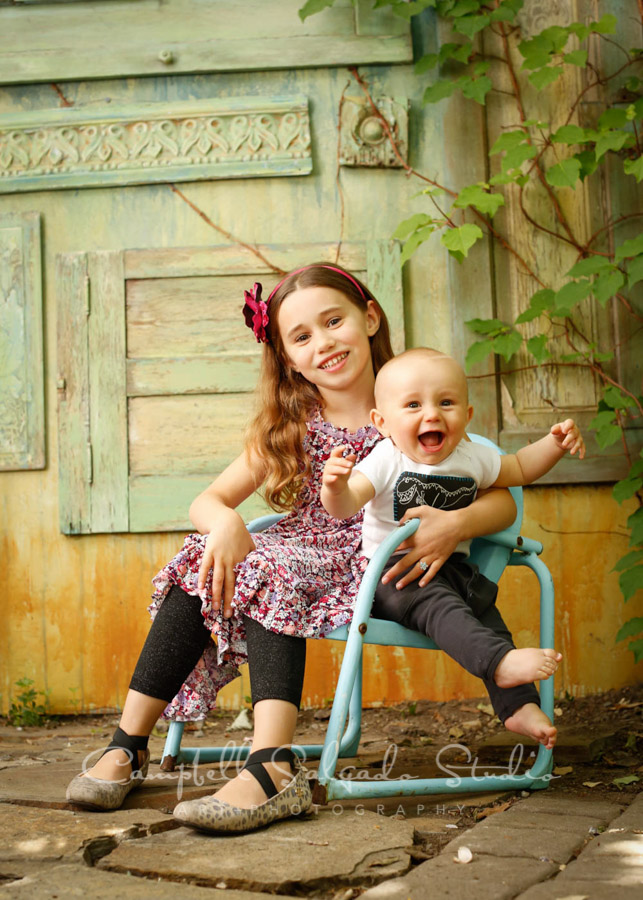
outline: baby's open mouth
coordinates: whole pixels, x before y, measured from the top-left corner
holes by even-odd
[[[419,441],[425,450],[432,452],[440,450],[444,442],[444,433],[439,431],[428,431],[419,435]]]

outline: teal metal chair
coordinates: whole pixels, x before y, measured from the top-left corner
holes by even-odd
[[[343,799],[358,800],[374,798],[501,790],[542,789],[548,786],[553,763],[552,751],[541,746],[532,767],[523,774],[510,773],[443,777],[376,780],[336,778],[337,759],[356,757],[361,733],[363,643],[440,650],[432,640],[395,622],[370,617],[376,587],[387,560],[398,545],[417,530],[420,520],[411,520],[391,533],[381,544],[368,565],[358,593],[352,622],[330,633],[325,639],[345,641],[346,645],[324,745],[294,745],[293,750],[303,759],[320,759],[314,798],[319,803]],[[497,583],[506,566],[526,566],[534,572],[540,585],[540,647],[554,647],[554,589],[550,573],[538,556],[543,550],[541,543],[520,536],[523,511],[522,488],[510,488],[518,510],[514,524],[502,532],[472,541],[470,558],[487,578]],[[177,764],[243,760],[248,756],[248,745],[202,748],[181,747],[184,723],[170,722],[161,767],[170,772]],[[553,676],[540,683],[541,708],[553,722]],[[248,527],[251,533],[262,531],[282,517],[274,514],[255,519]],[[493,447],[497,446],[483,436],[470,435],[472,440]]]

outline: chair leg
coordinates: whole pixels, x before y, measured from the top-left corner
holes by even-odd
[[[160,767],[162,771],[172,772],[175,768],[179,757],[185,722],[171,721],[169,726]]]
[[[357,665],[357,671],[349,705],[348,724],[340,743],[339,752],[339,757],[349,758],[356,755],[358,750],[361,734],[362,702],[362,678],[363,674],[362,653],[360,653],[360,658]]]

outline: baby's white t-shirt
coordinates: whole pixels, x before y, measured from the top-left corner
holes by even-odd
[[[463,439],[449,456],[437,465],[420,464],[408,458],[395,446],[389,437],[377,444],[370,454],[354,467],[354,471],[363,473],[375,490],[375,497],[366,505],[362,533],[362,550],[367,557],[372,557],[379,544],[397,525],[407,509],[423,505],[446,509],[456,509],[469,505],[475,498],[478,488],[487,488],[497,481],[500,469],[500,455],[496,449]],[[471,541],[462,541],[454,551],[468,555]]]

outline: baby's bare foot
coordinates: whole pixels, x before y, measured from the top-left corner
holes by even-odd
[[[494,681],[500,688],[509,688],[535,681],[549,678],[556,670],[563,655],[553,649],[526,648],[524,649],[512,649],[502,658],[494,673]]]
[[[527,703],[514,712],[514,714],[505,720],[505,726],[509,731],[532,738],[542,744],[547,749],[554,749],[557,737],[557,729],[536,703]]]

